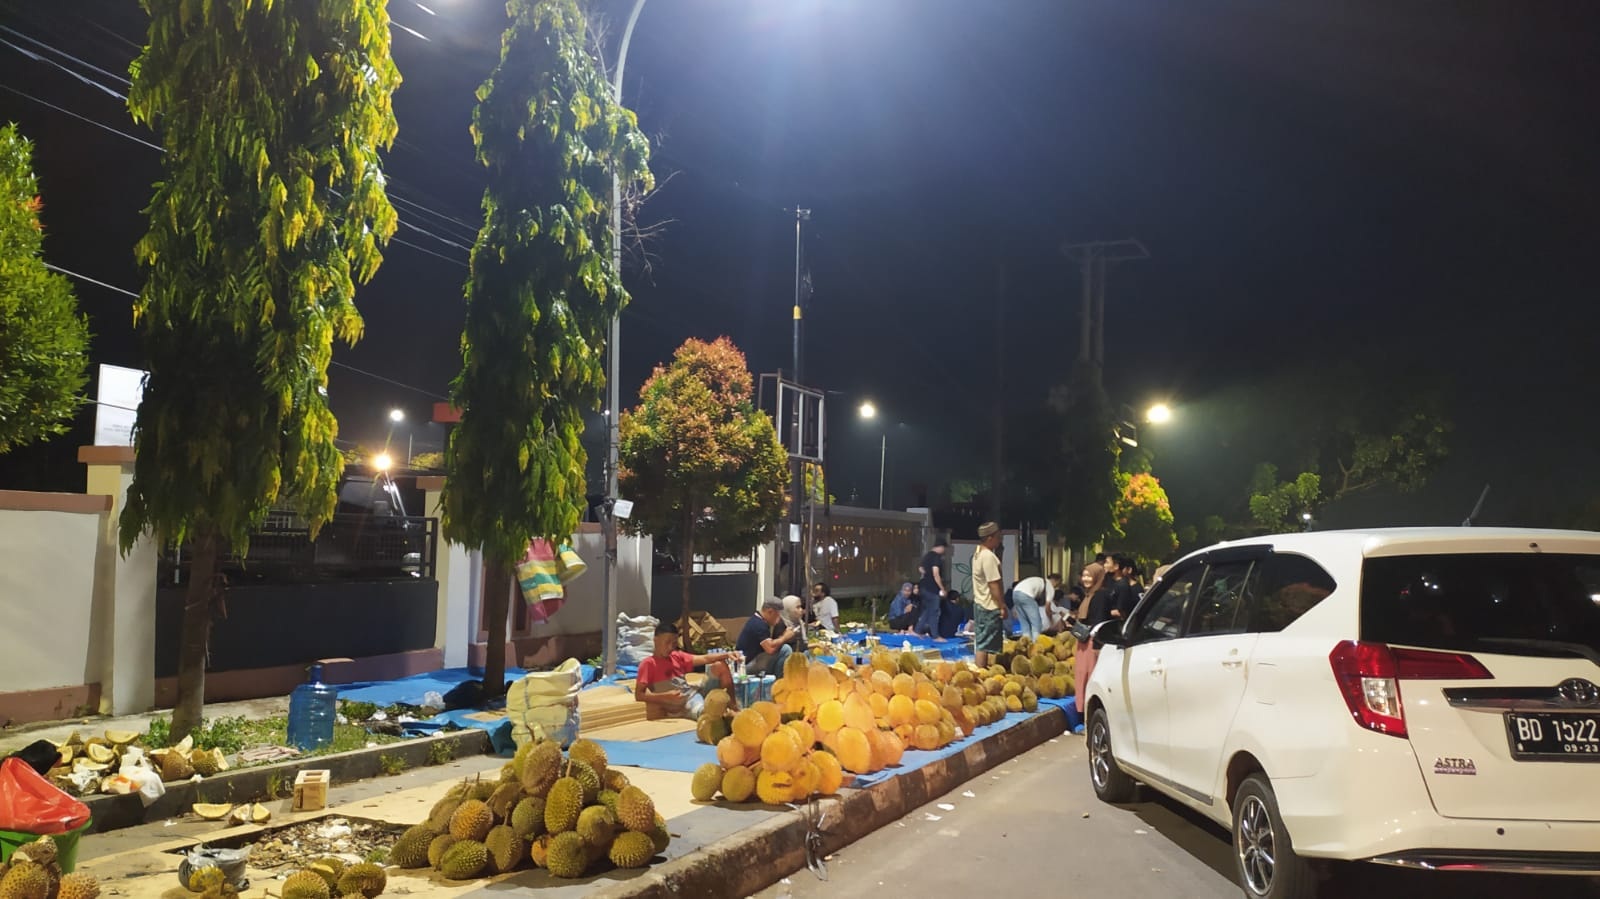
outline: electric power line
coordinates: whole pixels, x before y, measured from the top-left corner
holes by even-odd
[[[112,133],[160,152],[164,152],[163,148],[132,134],[120,130],[32,95],[26,92],[4,84],[0,84],[0,89],[18,95],[93,126]]]
[[[126,77],[98,67],[82,59],[49,44],[31,37],[7,26],[0,25],[0,30],[10,34],[33,45],[40,47],[79,64],[93,71],[111,78],[125,85],[131,85],[131,81]]]

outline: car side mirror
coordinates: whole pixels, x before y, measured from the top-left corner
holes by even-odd
[[[1103,623],[1093,631],[1091,637],[1093,642],[1104,646],[1125,647],[1129,641],[1124,637],[1123,628],[1124,621],[1119,620],[1111,620]]]

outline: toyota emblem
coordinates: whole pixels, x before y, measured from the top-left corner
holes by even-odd
[[[1573,678],[1562,682],[1557,688],[1557,694],[1564,703],[1587,706],[1600,704],[1600,687],[1588,680]]]

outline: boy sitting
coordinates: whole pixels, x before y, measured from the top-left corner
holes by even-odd
[[[727,661],[735,657],[734,652],[722,652],[705,655],[695,655],[678,649],[678,631],[672,623],[662,622],[655,629],[653,655],[640,662],[636,680],[635,699],[647,704],[647,718],[651,720],[676,717],[697,720],[704,707],[704,696],[714,689],[731,690],[733,680]],[[689,683],[686,676],[698,666],[706,666],[706,676],[698,688]],[[737,705],[730,696],[730,710],[737,710]]]

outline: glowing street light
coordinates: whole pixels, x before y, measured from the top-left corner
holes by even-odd
[[[387,415],[392,423],[400,423],[404,421],[406,417],[404,410],[397,408],[392,408]]]
[[[1169,406],[1164,403],[1156,403],[1147,409],[1146,418],[1147,422],[1153,424],[1163,424],[1170,421],[1173,413]]]
[[[373,467],[380,472],[387,472],[392,466],[392,457],[386,452],[376,454],[372,461]]]
[[[876,418],[877,414],[877,410],[874,404],[870,401],[863,401],[858,408],[858,415],[863,419],[870,420]]]

